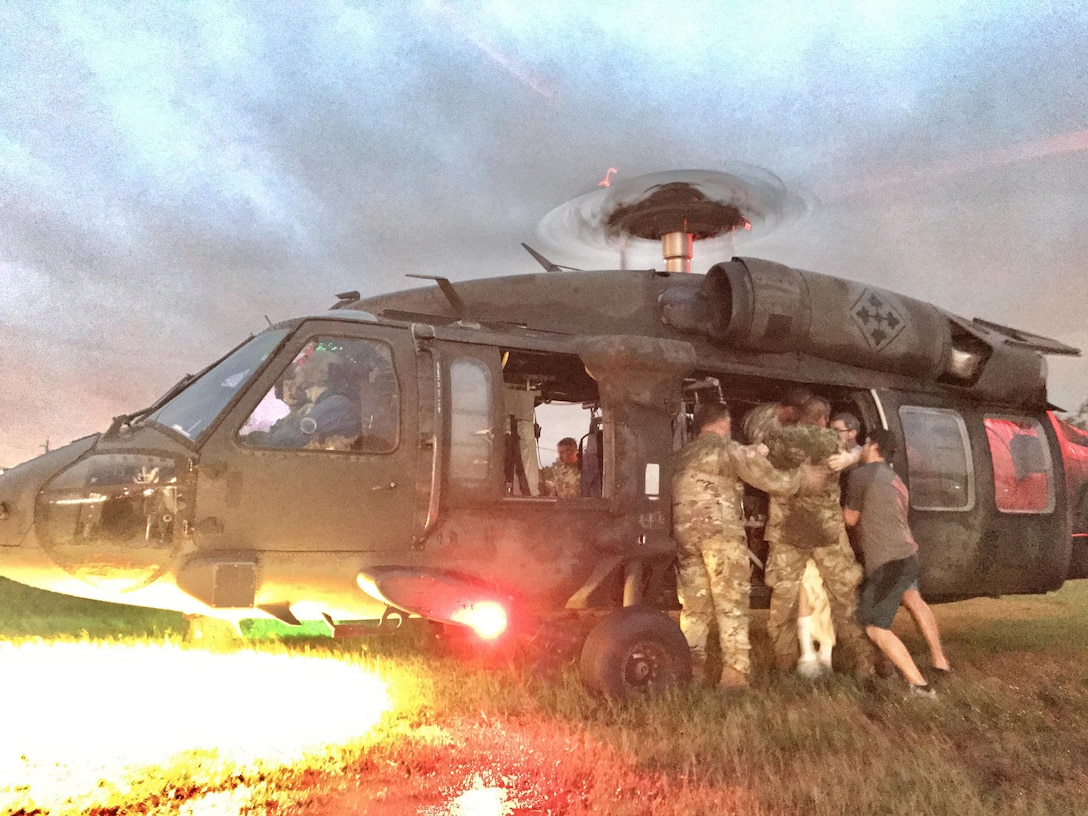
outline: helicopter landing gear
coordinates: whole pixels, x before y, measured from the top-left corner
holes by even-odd
[[[611,613],[593,628],[583,646],[580,659],[580,671],[583,682],[589,689],[620,699],[641,695],[652,696],[674,686],[691,682],[692,670],[690,652],[686,641],[677,624],[663,612],[633,605]]]

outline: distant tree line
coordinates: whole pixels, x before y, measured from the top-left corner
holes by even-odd
[[[1066,415],[1065,419],[1071,424],[1083,429],[1088,430],[1088,400],[1085,400],[1076,411]]]

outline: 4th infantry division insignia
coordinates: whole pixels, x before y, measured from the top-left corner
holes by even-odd
[[[877,293],[866,289],[852,307],[852,317],[874,350],[881,351],[897,337],[905,327],[905,320],[886,299]]]

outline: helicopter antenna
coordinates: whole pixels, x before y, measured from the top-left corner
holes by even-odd
[[[544,256],[536,251],[527,244],[522,241],[521,245],[546,271],[551,272],[561,271],[559,266],[550,261]]]
[[[346,307],[353,303],[358,302],[361,298],[360,292],[356,290],[351,290],[351,291],[340,293],[336,295],[337,299],[337,303],[332,306],[331,309],[338,309]]]
[[[562,266],[554,263],[522,241],[521,246],[548,272],[571,271],[583,271],[572,267]]]
[[[435,281],[453,309],[458,321],[466,325],[477,325],[468,315],[467,307],[451,282],[446,277],[417,274],[407,274],[406,277]]]

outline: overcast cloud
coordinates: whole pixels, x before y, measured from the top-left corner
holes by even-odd
[[[615,256],[542,243],[535,228],[550,209],[594,189],[609,166],[622,178],[671,169],[727,170],[738,162],[767,168],[810,204],[809,216],[741,247],[739,251],[920,296],[954,312],[1014,325],[1088,350],[1088,4],[1003,2],[691,3],[663,11],[657,2],[403,2],[7,2],[0,11],[0,465],[10,465],[108,425],[111,416],[145,406],[186,372],[195,371],[270,320],[326,309],[347,288],[370,294],[409,287],[408,272],[463,278],[538,271],[518,242],[535,244],[558,263],[616,266]],[[1051,357],[1051,400],[1072,410],[1088,396],[1088,361]],[[701,272],[718,259],[699,257],[693,267]]]

